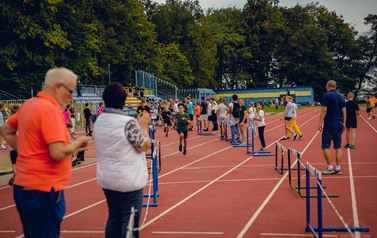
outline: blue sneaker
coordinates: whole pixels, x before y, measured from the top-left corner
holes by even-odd
[[[179,151],[182,152],[182,145],[179,145]]]
[[[263,152],[267,150],[263,148],[259,149],[261,150],[257,150]]]
[[[355,146],[354,145],[350,145],[349,148],[351,149],[355,149]]]
[[[351,148],[351,145],[349,144],[347,144],[343,147],[346,148]]]

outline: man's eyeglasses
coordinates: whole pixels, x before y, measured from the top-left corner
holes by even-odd
[[[74,91],[70,90],[66,85],[62,84],[63,87],[68,91],[69,91],[70,94],[73,95]]]

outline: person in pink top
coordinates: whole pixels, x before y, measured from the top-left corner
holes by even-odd
[[[101,115],[103,112],[104,103],[102,102],[99,103],[98,115]]]
[[[63,112],[65,123],[69,123],[72,124],[71,117],[71,113],[69,109],[71,108],[71,104],[68,104]]]

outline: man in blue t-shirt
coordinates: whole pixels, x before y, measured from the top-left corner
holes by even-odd
[[[345,98],[341,94],[336,91],[336,82],[332,80],[327,82],[326,88],[327,92],[323,95],[322,104],[318,126],[319,131],[322,131],[322,146],[323,153],[327,163],[327,167],[321,174],[342,174],[340,166],[341,166],[342,157],[341,140],[342,134],[345,128],[346,117]],[[336,166],[334,170],[332,162],[332,157],[330,149],[331,141],[333,141],[336,152]]]

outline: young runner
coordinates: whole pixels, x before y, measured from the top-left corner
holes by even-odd
[[[171,127],[172,123],[172,116],[171,111],[170,111],[168,106],[166,104],[165,106],[165,110],[163,111],[162,112],[160,116],[163,119],[164,127],[165,125],[164,129],[165,134],[166,132],[166,137],[168,137],[169,129]]]
[[[177,120],[177,124],[176,128],[179,135],[179,151],[182,152],[182,139],[183,141],[183,155],[186,155],[187,142],[188,126],[191,125],[192,127],[192,122],[190,119],[189,115],[186,113],[185,112],[185,105],[182,103],[181,102],[178,106],[179,112],[175,117],[173,125]]]
[[[284,141],[286,141],[291,139],[292,138],[288,137],[288,132],[290,132],[292,133],[294,137],[293,140],[296,140],[297,136],[297,134],[295,134],[293,130],[289,128],[289,124],[291,119],[292,119],[292,105],[288,97],[288,95],[285,99],[286,104],[287,102],[285,110],[280,119],[280,120],[284,119],[285,129],[285,136],[281,139],[279,140]]]
[[[258,133],[256,129],[255,122],[256,110],[254,102],[250,102],[249,105],[249,126],[250,132],[251,134],[253,130],[254,131],[254,135],[257,136],[258,136]]]

